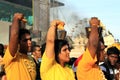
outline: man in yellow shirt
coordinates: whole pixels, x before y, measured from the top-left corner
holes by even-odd
[[[30,33],[27,29],[23,28],[20,25],[21,22],[24,22],[24,18],[23,14],[19,13],[15,13],[13,19],[12,25],[11,26],[10,35],[10,39],[9,44],[6,51],[4,56],[3,61],[5,65],[5,67],[4,65],[6,73],[7,79],[8,80],[35,80],[36,76],[36,68],[35,64],[32,59],[33,58],[31,58],[27,56],[27,52],[31,50],[31,40]]]
[[[51,22],[51,25],[48,31],[46,41],[46,46],[45,51],[42,57],[42,60],[40,70],[41,73],[40,73],[42,80],[75,80],[75,78],[74,73],[72,69],[66,66],[66,62],[69,62],[70,58],[69,54],[70,54],[68,42],[65,40],[55,40],[56,32],[56,31],[58,28],[58,26],[62,23],[63,25],[61,26],[64,26],[64,22],[62,22],[58,20],[55,20]]]
[[[98,29],[100,22],[97,17],[92,17],[94,18],[91,18],[90,22],[91,30],[87,46],[86,50],[83,54],[82,59],[79,61],[77,69],[77,79],[80,80],[106,80],[104,75],[100,69],[98,64],[100,60],[104,59],[104,48],[105,48],[104,44],[100,41],[98,40],[100,40],[99,35]]]

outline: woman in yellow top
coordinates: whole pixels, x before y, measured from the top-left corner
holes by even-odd
[[[46,46],[45,51],[43,55],[40,69],[40,72],[42,80],[75,80],[74,75],[74,74],[71,68],[70,68],[65,65],[67,63],[65,62],[69,62],[70,59],[69,54],[70,54],[68,42],[65,40],[55,40],[56,36],[55,38],[56,34],[56,30],[57,30],[59,25],[64,26],[64,22],[62,22],[58,20],[53,20],[55,21],[52,21],[49,29],[47,35],[46,42]]]
[[[100,60],[104,59],[104,48],[105,48],[104,44],[100,41],[99,41],[100,39],[98,29],[100,22],[96,17],[92,17],[94,18],[91,18],[90,22],[91,30],[88,42],[86,51],[84,52],[82,58],[79,62],[77,69],[77,79],[80,80],[106,80],[104,75],[100,69],[98,63]]]

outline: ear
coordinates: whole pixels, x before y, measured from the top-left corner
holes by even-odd
[[[35,55],[35,52],[32,52],[32,55]]]
[[[108,58],[108,55],[106,53],[106,58]]]

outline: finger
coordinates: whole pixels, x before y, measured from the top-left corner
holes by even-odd
[[[58,30],[64,30],[64,25],[66,25],[62,22],[58,25],[57,29],[58,27]]]
[[[22,20],[25,24],[27,21],[27,20],[23,18]]]
[[[21,13],[16,13],[15,12],[14,17],[20,20],[22,20],[24,17],[25,16]]]

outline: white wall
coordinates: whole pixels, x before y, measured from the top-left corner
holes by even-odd
[[[9,25],[12,23],[1,21],[0,22],[0,43],[5,44],[3,45],[7,45],[9,40]]]
[[[3,45],[8,45],[9,39],[9,25],[11,25],[11,23],[10,22],[0,21],[0,43],[5,44]],[[27,29],[30,29],[32,27],[30,26],[26,26]]]

